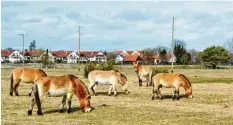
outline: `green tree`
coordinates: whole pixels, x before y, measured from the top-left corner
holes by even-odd
[[[184,62],[182,62],[186,59],[183,59],[185,56],[187,52],[186,51],[186,45],[184,41],[175,39],[174,52],[175,58],[176,56],[176,63],[179,64],[184,64]]]
[[[154,59],[153,60],[154,52],[152,48],[146,48],[148,49],[144,49],[142,52],[143,54],[146,58],[146,60],[145,61],[150,64],[153,63]]]
[[[29,50],[35,50],[36,48],[36,41],[34,39],[31,43],[30,41]]]
[[[49,58],[48,49],[47,49],[45,54],[42,55],[41,58],[42,67],[46,67],[49,63]]]
[[[163,49],[163,50],[159,52],[159,55],[162,63],[167,61],[167,55],[166,57],[167,53],[166,49]]]
[[[219,64],[228,62],[229,58],[230,58],[229,55],[228,51],[223,47],[221,46],[212,46],[207,48],[201,53],[201,57],[203,62],[206,66],[212,66],[212,68],[216,68],[216,65]]]

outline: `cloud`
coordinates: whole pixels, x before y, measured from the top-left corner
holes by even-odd
[[[60,49],[77,49],[77,44],[78,38],[77,34],[78,26],[81,25],[81,33],[82,49],[88,49],[99,50],[104,48],[110,50],[115,48],[120,49],[141,49],[149,47],[155,47],[159,45],[170,46],[171,40],[172,17],[175,16],[175,38],[185,40],[188,48],[202,49],[211,45],[216,44],[220,45],[227,39],[233,36],[233,14],[233,2],[89,2],[81,2],[77,1],[69,2],[47,2],[43,1],[37,2],[32,2],[3,2],[2,15],[2,47],[6,48],[10,46],[18,46],[22,45],[16,42],[19,38],[18,33],[24,32],[29,34],[26,38],[26,42],[35,39],[38,45],[43,48]]]
[[[41,19],[37,18],[32,18],[28,20],[25,20],[26,23],[38,23],[42,22]]]
[[[15,2],[11,1],[3,1],[2,4],[2,8],[11,7],[20,6],[24,6],[28,3],[26,2],[21,2],[23,1],[19,2],[13,1]]]

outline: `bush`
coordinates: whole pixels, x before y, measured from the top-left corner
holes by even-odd
[[[84,77],[87,78],[88,78],[88,75],[91,71],[96,70],[106,70],[104,71],[112,70],[113,69],[113,65],[107,64],[108,63],[102,64],[89,63],[85,65],[84,70]]]
[[[170,68],[161,68],[155,67],[157,68],[153,68],[152,76],[153,76],[159,73],[168,73],[169,69]]]

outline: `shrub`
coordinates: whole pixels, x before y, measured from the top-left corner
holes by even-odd
[[[84,77],[87,78],[88,78],[88,75],[91,71],[96,70],[106,70],[104,71],[112,70],[113,69],[113,65],[109,64],[106,63],[102,64],[89,63],[85,65],[84,70]]]
[[[157,68],[154,67],[153,69],[152,76],[156,75],[158,73],[168,73],[169,69],[170,68],[161,68],[155,67]]]

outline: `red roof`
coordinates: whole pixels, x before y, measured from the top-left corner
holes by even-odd
[[[172,58],[172,54],[168,54],[166,55],[167,59],[171,59]],[[160,59],[160,56],[158,55],[152,57],[155,59]]]
[[[140,56],[136,55],[126,55],[123,61],[129,61],[133,62],[138,60],[139,59],[143,60],[142,59]]]
[[[1,50],[1,54],[2,58],[3,56],[7,57],[8,56],[14,52],[14,49],[13,51],[7,50]]]
[[[27,56],[32,56],[37,57],[41,56],[42,53],[43,55],[43,51],[37,50],[28,50],[26,51],[25,51],[24,55]],[[24,54],[22,53],[21,53],[22,55]]]
[[[89,57],[93,57],[98,56],[96,55],[100,52],[98,51],[81,51],[80,54],[82,56]]]
[[[57,57],[66,57],[74,51],[68,51],[60,50],[58,51],[51,51],[52,54]]]

